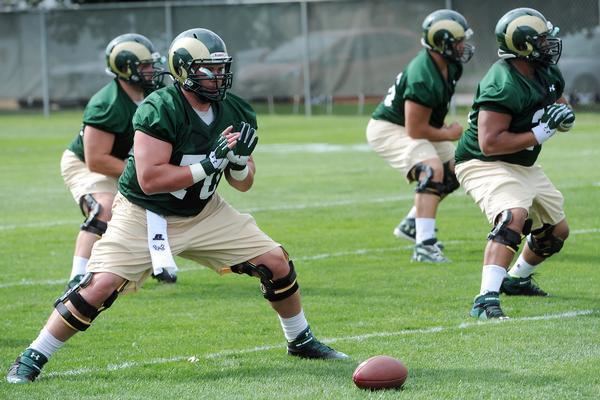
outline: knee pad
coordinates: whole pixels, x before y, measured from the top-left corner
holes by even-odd
[[[66,324],[74,330],[83,331],[87,330],[99,313],[107,309],[113,304],[119,293],[124,287],[127,281],[117,290],[116,290],[106,299],[102,305],[98,308],[88,303],[79,293],[79,291],[89,285],[93,275],[92,273],[87,273],[78,284],[68,291],[55,301],[54,306]],[[83,319],[78,316],[73,314],[66,306],[66,301],[70,302],[77,312],[88,320]]]
[[[446,195],[451,193],[460,187],[460,185],[457,179],[456,175],[450,168],[450,162],[443,163],[444,169],[444,180],[443,178],[444,192],[442,192]]]
[[[290,269],[288,275],[280,279],[272,280],[273,275],[269,268],[263,264],[255,265],[249,262],[240,263],[231,267],[232,272],[240,274],[246,274],[250,276],[258,276],[261,283],[261,291],[265,299],[272,302],[282,300],[289,297],[295,293],[299,288],[296,278],[295,268],[292,261],[288,261]]]
[[[530,249],[538,256],[546,258],[559,252],[562,248],[564,243],[563,239],[557,237],[553,234],[554,226],[549,224],[545,224],[540,228],[532,231],[527,237],[527,243]]]
[[[433,169],[429,165],[422,163],[418,163],[413,167],[411,175],[412,180],[417,181],[417,185],[415,191],[417,193],[425,193],[435,195],[441,197],[445,191],[445,187],[444,183],[432,181],[433,173]],[[425,173],[425,177],[420,179],[421,173]]]
[[[107,231],[107,223],[98,219],[97,217],[103,207],[99,204],[91,194],[86,194],[80,198],[79,205],[83,215],[87,218],[85,220],[81,225],[79,229],[101,236]]]
[[[512,213],[508,210],[504,210],[501,214],[495,226],[489,234],[488,233],[487,239],[506,245],[506,247],[515,253],[517,252],[522,239],[520,233],[506,227],[512,219]]]

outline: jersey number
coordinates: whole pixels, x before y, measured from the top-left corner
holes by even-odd
[[[221,177],[221,172],[215,172],[205,178],[202,182],[202,186],[200,191],[199,198],[203,200],[209,198],[215,191],[217,187]],[[188,166],[192,164],[198,163],[207,157],[204,155],[184,155],[180,163],[180,166]],[[179,199],[183,199],[187,193],[187,189],[181,189],[170,193]]]
[[[532,117],[532,124],[537,125],[541,119],[544,113],[544,109],[542,108],[534,113]],[[533,151],[534,150],[534,146],[529,146],[531,147],[527,147],[525,150]]]
[[[390,107],[392,106],[392,102],[394,99],[396,95],[396,85],[399,84],[400,80],[401,80],[402,72],[397,75],[394,85],[391,86],[388,90],[388,92],[383,102],[386,107]]]

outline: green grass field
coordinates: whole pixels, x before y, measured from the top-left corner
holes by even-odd
[[[597,210],[600,191],[600,115],[580,112],[575,130],[549,140],[539,160],[557,187],[563,191],[571,235],[562,252],[539,268],[538,283],[553,296],[546,298],[503,298],[503,309],[513,318],[505,322],[478,322],[467,317],[474,295],[479,291],[482,253],[490,227],[472,200],[459,191],[442,203],[438,219],[439,234],[453,263],[445,265],[412,264],[410,243],[395,239],[390,232],[412,203],[413,188],[365,146],[364,131],[368,116],[318,117],[268,116],[260,118],[260,142],[255,154],[258,170],[254,188],[248,193],[234,192],[224,181],[219,190],[238,209],[251,212],[265,232],[285,245],[296,264],[307,316],[317,337],[352,356],[350,361],[334,362],[300,360],[286,356],[284,339],[275,314],[261,297],[257,281],[246,276],[220,275],[181,258],[178,284],[166,287],[149,280],[141,292],[120,298],[110,310],[100,316],[90,330],[76,337],[52,358],[34,385],[18,386],[0,382],[0,399],[518,399],[598,399],[600,395],[600,214]],[[60,154],[79,129],[81,112],[59,112],[46,119],[36,115],[0,115],[0,366],[5,372],[16,356],[36,337],[70,273],[73,244],[82,217],[62,181],[59,169]],[[378,353],[402,359],[411,371],[403,391],[368,392],[355,388],[350,376],[359,362]]]

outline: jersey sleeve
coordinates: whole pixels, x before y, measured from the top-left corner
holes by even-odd
[[[518,100],[523,96],[513,85],[507,84],[501,85],[495,82],[480,88],[479,95],[476,100],[476,102],[480,107],[480,109],[508,114],[515,114],[522,108]]]
[[[127,122],[124,123],[122,115],[118,107],[114,106],[114,104],[109,104],[105,102],[91,101],[86,107],[84,111],[83,120],[84,125],[88,125],[106,132],[114,134],[121,132],[127,127]]]
[[[168,113],[161,98],[152,94],[138,107],[133,117],[133,121],[134,131],[141,131],[153,137],[166,142],[174,143],[176,139],[176,133],[177,131],[174,120]]]
[[[407,83],[406,88],[404,92],[404,100],[410,100],[417,103],[429,108],[434,108],[436,101],[436,92],[432,86],[428,83],[419,79],[414,81],[410,80]]]

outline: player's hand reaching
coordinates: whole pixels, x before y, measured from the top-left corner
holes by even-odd
[[[231,163],[230,168],[238,170],[243,170],[246,166],[249,158],[256,146],[258,141],[258,136],[255,129],[249,124],[245,122],[242,122],[236,146],[229,151],[226,156]]]
[[[555,103],[547,107],[546,107],[538,125],[532,128],[532,131],[539,145],[541,144],[553,136],[557,129],[565,131],[571,128],[575,120],[575,114],[567,104],[559,103]]]
[[[570,113],[558,124],[557,129],[560,132],[568,132],[574,125],[575,119],[575,115],[572,109],[569,106]]]
[[[206,178],[206,177],[218,171],[222,171],[228,164],[227,154],[236,146],[239,135],[238,133],[232,133],[233,127],[229,125],[218,137],[214,142],[208,157],[196,164],[189,165],[191,171],[194,184]]]
[[[448,133],[448,140],[454,141],[459,139],[463,131],[463,130],[462,126],[458,123],[457,122],[453,122],[449,125],[443,127]]]
[[[218,170],[222,170],[226,165],[226,156],[230,149],[228,146],[228,140],[224,135],[219,135],[219,136],[213,145],[213,147],[207,158],[200,162],[208,176]]]

